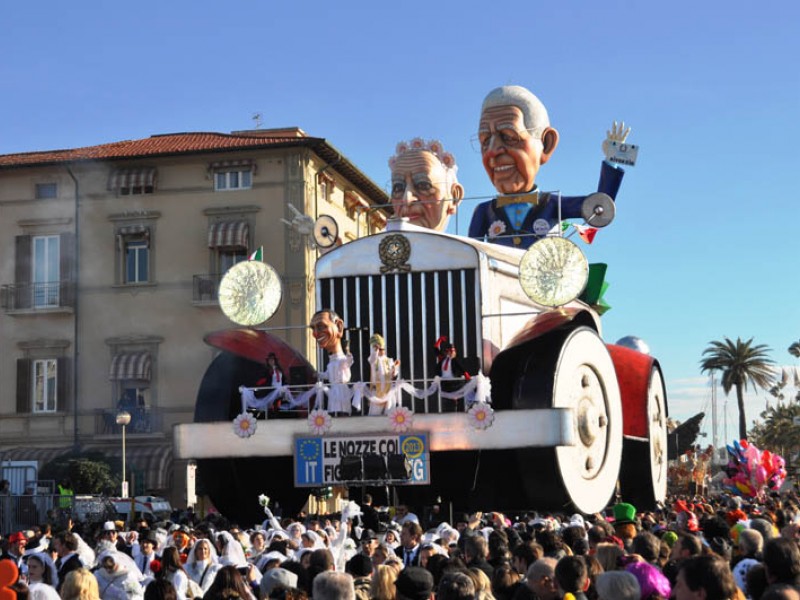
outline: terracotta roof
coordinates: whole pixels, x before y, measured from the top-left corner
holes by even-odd
[[[323,138],[286,135],[286,130],[279,132],[285,134],[271,137],[266,130],[261,132],[256,131],[251,134],[243,133],[226,134],[211,132],[197,132],[154,135],[148,138],[115,142],[90,147],[0,155],[0,170],[48,166],[57,164],[89,161],[171,156],[175,155],[301,146],[309,147],[341,174],[363,190],[375,204],[388,204],[388,198],[385,192]]]

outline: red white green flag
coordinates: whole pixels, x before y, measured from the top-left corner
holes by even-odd
[[[263,261],[263,247],[264,246],[260,247],[255,251],[248,257],[248,260],[253,261]]]

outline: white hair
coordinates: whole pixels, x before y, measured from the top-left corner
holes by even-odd
[[[522,111],[525,128],[541,131],[550,126],[548,114],[544,105],[533,93],[521,86],[511,85],[513,86],[502,86],[491,90],[484,100],[481,109],[481,115],[486,109],[503,106],[515,106]]]
[[[641,596],[641,589],[637,579],[632,573],[625,571],[608,571],[598,575],[595,586],[600,600],[638,600]]]

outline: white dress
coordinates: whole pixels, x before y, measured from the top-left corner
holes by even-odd
[[[374,395],[370,402],[368,414],[372,416],[382,415],[395,406],[394,398],[395,394],[392,388],[392,381],[398,372],[393,360],[386,356],[379,356],[373,351],[368,358],[370,366],[370,389]]]
[[[325,374],[325,378],[329,383],[328,402],[327,406],[328,412],[339,412],[350,413],[350,402],[352,394],[348,384],[351,378],[351,367],[353,363],[353,357],[351,354],[338,353],[329,355],[329,361]]]

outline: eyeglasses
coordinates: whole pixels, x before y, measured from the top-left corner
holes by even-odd
[[[518,130],[512,127],[508,126],[497,129],[493,132],[490,130],[482,130],[469,139],[474,150],[484,152],[488,150],[492,143],[492,139],[498,135],[501,144],[505,147],[517,147],[527,138],[522,135],[525,132],[529,133],[531,138],[539,139],[541,134],[542,129],[533,128]]]

